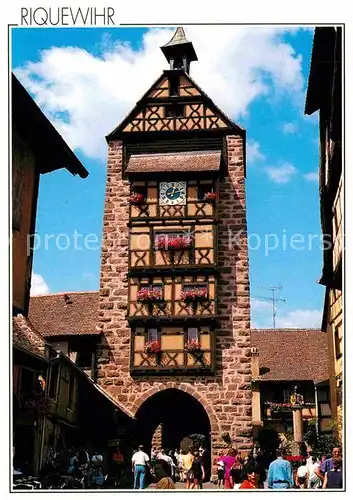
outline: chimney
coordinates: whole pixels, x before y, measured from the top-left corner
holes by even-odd
[[[259,358],[259,351],[257,347],[252,347],[251,350],[251,365],[252,377],[254,378],[258,377],[260,373]]]

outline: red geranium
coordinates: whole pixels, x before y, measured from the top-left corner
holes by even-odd
[[[161,345],[159,341],[152,341],[145,344],[145,348],[144,349],[145,353],[150,354],[160,354],[161,352]]]
[[[173,236],[163,235],[157,237],[155,243],[156,248],[160,250],[181,250],[186,249],[191,247],[192,241],[190,236]]]
[[[137,301],[142,302],[153,302],[162,300],[162,292],[160,289],[146,288],[141,288],[137,293]]]
[[[215,201],[217,198],[217,193],[213,192],[209,192],[204,195],[204,201]]]
[[[191,340],[186,342],[185,347],[186,351],[193,353],[200,352],[202,349],[200,342],[199,342],[196,340]]]
[[[144,203],[145,199],[144,195],[141,193],[133,193],[130,197],[129,201],[130,201],[131,204],[137,204]]]
[[[185,291],[181,291],[181,300],[186,301],[193,301],[205,299],[207,298],[207,288],[199,288],[195,287],[195,288]]]

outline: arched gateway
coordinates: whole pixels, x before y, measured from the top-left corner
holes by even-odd
[[[190,77],[190,64],[197,59],[193,44],[186,39],[184,31],[179,27],[172,40],[161,48],[170,66],[145,93],[128,116],[107,138],[109,144],[102,255],[99,317],[103,340],[101,348],[97,354],[99,383],[128,410],[136,416],[140,430],[130,438],[135,440],[137,433],[148,448],[154,435],[160,438],[166,447],[178,447],[184,435],[199,433],[208,436],[213,457],[224,450],[230,442],[243,451],[252,447],[250,328],[250,306],[245,196],[245,131],[231,121]]]

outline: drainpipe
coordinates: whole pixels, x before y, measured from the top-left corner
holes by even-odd
[[[316,429],[316,433],[318,437],[319,435],[319,406],[317,388],[317,386],[314,382],[315,405],[316,411],[316,423],[315,425]]]

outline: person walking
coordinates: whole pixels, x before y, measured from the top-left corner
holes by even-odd
[[[323,482],[325,478],[325,473],[332,470],[334,461],[336,458],[336,460],[341,458],[341,449],[338,447],[334,447],[332,451],[332,457],[327,459],[322,462],[320,469],[317,473],[317,474]]]
[[[132,469],[134,476],[134,489],[144,489],[146,485],[146,471],[151,470],[151,466],[149,457],[144,451],[144,445],[139,445],[137,453],[136,451],[132,458]]]
[[[193,478],[193,484],[191,489],[202,489],[202,483],[205,478],[205,471],[203,461],[203,459],[198,450],[194,450],[194,458],[192,466]]]
[[[194,475],[192,468],[192,467],[194,460],[194,456],[191,448],[190,448],[187,454],[183,456],[182,466],[186,479],[186,489],[190,489],[193,485]]]
[[[117,447],[115,452],[113,454],[112,458],[114,469],[114,480],[115,486],[119,488],[121,483],[121,478],[124,465],[124,456],[119,447]]]
[[[242,482],[243,474],[243,465],[239,459],[238,461],[238,454],[230,470],[230,476],[232,481],[233,489],[240,489],[240,486]]]
[[[269,489],[291,489],[294,485],[292,467],[289,461],[286,460],[282,457],[285,456],[285,450],[281,449],[277,451],[277,459],[270,463],[268,474],[268,485]]]
[[[317,473],[320,469],[321,463],[316,457],[312,456],[310,461],[307,461],[308,477],[308,489],[317,489],[321,488],[322,484],[322,480],[320,478]]]
[[[328,471],[325,474],[323,485],[323,489],[342,489],[343,480],[342,479],[342,460],[339,456],[339,458],[334,458],[332,464],[332,468]]]
[[[303,489],[307,488],[308,478],[308,466],[306,462],[306,460],[302,460],[299,467],[298,468],[296,476],[296,485],[298,488]]]
[[[224,485],[225,490],[226,489],[232,489],[233,487],[232,479],[230,473],[232,467],[235,461],[235,456],[237,455],[237,451],[235,449],[231,448],[230,448],[225,456],[219,458],[224,462],[225,466]]]
[[[99,488],[104,485],[103,464],[103,455],[96,450],[92,456],[90,463],[89,472],[90,486],[93,488]]]
[[[217,468],[217,477],[218,475],[217,483],[218,489],[224,489],[224,483],[225,467],[225,463],[223,462],[224,461],[220,459],[216,462]]]

